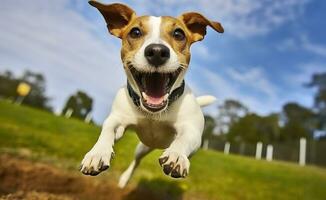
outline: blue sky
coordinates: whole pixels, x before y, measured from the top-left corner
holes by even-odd
[[[295,101],[305,106],[312,107],[314,90],[310,88],[306,88],[302,85],[308,82],[313,73],[326,71],[326,11],[326,1],[318,0],[218,0],[214,1],[204,0],[163,0],[159,1],[149,0],[122,1],[134,8],[138,15],[168,15],[177,16],[186,11],[198,11],[212,20],[220,21],[225,29],[225,34],[218,34],[209,29],[204,41],[194,44],[192,48],[192,59],[186,80],[196,95],[211,94],[219,99],[218,103],[205,109],[205,112],[216,114],[217,104],[228,98],[238,99],[249,107],[251,111],[264,115],[273,112],[280,111],[283,104],[289,101]],[[52,99],[51,104],[59,111],[70,94],[74,93],[78,88],[90,94],[95,100],[93,113],[96,120],[101,123],[109,112],[114,94],[126,81],[119,56],[120,40],[108,35],[103,19],[95,9],[89,6],[86,0],[58,0],[54,1],[34,0],[3,0],[0,9],[0,72],[9,69],[19,75],[27,69],[43,73],[47,80],[47,93]]]

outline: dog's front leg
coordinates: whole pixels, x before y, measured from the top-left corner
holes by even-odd
[[[189,172],[190,163],[188,157],[200,147],[201,142],[202,128],[199,128],[191,124],[185,124],[177,127],[177,134],[175,139],[168,148],[167,148],[159,159],[159,162],[162,167],[165,174],[169,175],[174,178],[183,178],[187,176]]]
[[[103,125],[101,133],[96,143],[93,147],[85,156],[81,163],[81,172],[85,174],[85,175],[89,175],[93,176],[97,175],[101,172],[109,168],[111,159],[114,154],[113,148],[115,137],[121,137],[124,131],[124,126],[120,125],[120,120],[112,114],[105,120]]]

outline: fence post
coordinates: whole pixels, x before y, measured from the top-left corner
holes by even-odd
[[[21,105],[25,97],[23,96],[18,96],[15,102],[17,105]]]
[[[224,148],[224,154],[228,155],[230,150],[230,143],[228,142],[226,142]]]
[[[300,138],[300,144],[299,159],[299,165],[301,166],[305,166],[306,162],[306,138]]]
[[[73,110],[74,109],[71,108],[67,109],[67,110],[65,114],[65,117],[68,118],[70,118],[73,112]]]
[[[272,161],[273,159],[273,146],[271,145],[267,145],[266,160],[268,161]]]
[[[86,116],[84,121],[87,123],[91,123],[90,122],[92,118],[91,112],[90,114],[89,112]]]
[[[262,156],[262,149],[263,145],[262,142],[258,142],[256,146],[256,153],[255,158],[258,160],[260,160]]]

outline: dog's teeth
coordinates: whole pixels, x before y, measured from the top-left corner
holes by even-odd
[[[142,92],[142,96],[143,96],[146,101],[148,97],[146,93],[144,92]]]

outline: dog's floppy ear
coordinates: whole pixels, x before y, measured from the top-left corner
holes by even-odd
[[[207,18],[200,14],[195,12],[187,12],[178,17],[186,26],[190,32],[192,37],[192,42],[194,42],[202,40],[206,34],[206,27],[209,26],[219,33],[223,33],[225,31],[224,30],[221,24],[218,22],[211,21],[207,19]]]
[[[93,0],[89,0],[89,4],[98,9],[103,16],[107,24],[107,27],[110,33],[115,36],[121,38],[123,33],[123,30],[136,15],[134,11],[126,5],[118,3],[110,4],[103,4],[99,2]]]

